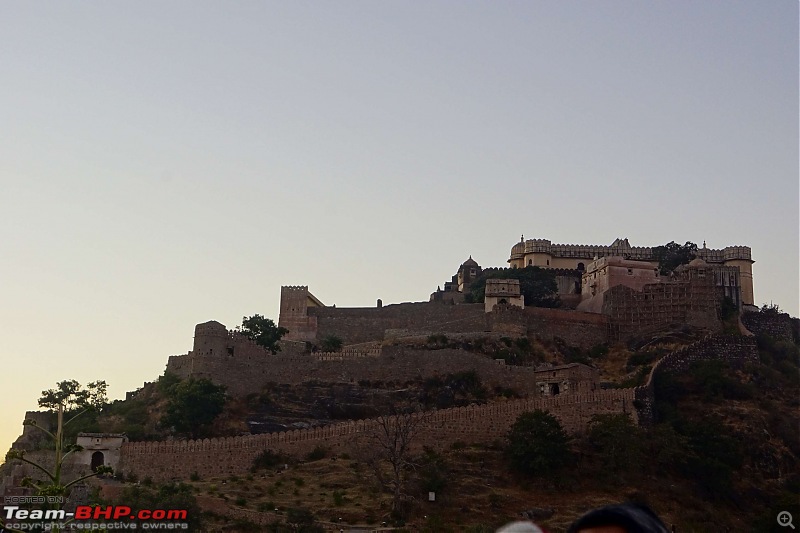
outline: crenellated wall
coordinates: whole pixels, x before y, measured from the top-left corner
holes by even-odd
[[[537,394],[534,378],[535,370],[530,367],[502,365],[484,356],[451,349],[424,350],[403,346],[387,346],[382,349],[357,352],[350,351],[296,355],[281,354],[250,357],[220,357],[192,354],[170,357],[166,370],[183,379],[190,377],[205,378],[226,386],[232,395],[242,395],[257,391],[270,382],[292,384],[313,380],[331,383],[352,383],[364,380],[402,383],[409,381],[464,371],[475,370],[487,386],[512,388],[521,394]]]
[[[749,331],[755,334],[766,334],[776,339],[788,341],[800,341],[800,320],[794,319],[785,313],[745,312],[741,314],[741,321]]]
[[[141,478],[150,477],[154,480],[185,479],[195,472],[203,477],[246,473],[256,456],[266,449],[301,457],[320,445],[337,452],[348,450],[358,438],[369,434],[376,426],[376,419],[355,421],[315,428],[276,433],[194,441],[144,442],[123,444],[121,470],[134,473]],[[560,419],[565,428],[572,433],[583,431],[593,415],[608,413],[629,413],[636,419],[636,411],[633,407],[634,393],[632,389],[620,389],[558,396],[553,398],[520,400],[442,410],[424,414],[418,429],[417,447],[428,446],[441,449],[457,441],[487,443],[503,438],[520,413],[542,408]]]
[[[644,386],[635,388],[635,394],[640,421],[644,424],[653,423],[654,380],[657,375],[664,372],[682,372],[688,370],[693,362],[707,360],[718,360],[727,362],[736,368],[749,363],[756,364],[760,361],[754,337],[734,336],[714,335],[703,339],[667,355],[655,363]]]

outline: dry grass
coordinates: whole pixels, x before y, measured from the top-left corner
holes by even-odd
[[[610,486],[605,490],[597,490],[597,479],[582,480],[579,472],[571,472],[561,479],[535,480],[517,476],[510,472],[500,451],[476,446],[456,450],[450,449],[442,454],[449,468],[447,485],[434,502],[427,501],[427,494],[417,485],[411,487],[410,492],[415,498],[412,512],[405,526],[406,531],[439,531],[443,533],[469,531],[493,531],[502,524],[521,518],[521,512],[534,508],[553,509],[553,517],[538,522],[554,533],[565,530],[572,521],[588,509],[625,500],[638,490],[634,487]],[[282,471],[260,472],[251,476],[202,480],[192,483],[200,495],[213,497],[219,506],[238,507],[266,512],[271,520],[283,520],[286,510],[292,507],[309,509],[320,522],[331,524],[376,526],[385,521],[389,523],[390,496],[380,491],[365,465],[343,458],[326,458],[319,461],[300,463]],[[677,508],[671,500],[658,499],[668,494],[651,494],[651,502],[667,521],[672,518],[671,509]],[[239,531],[230,525],[224,531]]]

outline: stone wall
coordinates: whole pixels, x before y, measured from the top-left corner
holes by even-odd
[[[307,286],[281,286],[279,326],[288,329],[287,338],[291,340],[306,341],[313,341],[316,336],[317,325],[316,320],[308,315],[308,309],[321,304],[309,291]]]
[[[748,363],[756,364],[760,362],[755,340],[751,337],[714,335],[708,337],[667,355],[655,363],[652,368],[645,385],[635,389],[635,394],[640,421],[645,424],[653,423],[654,380],[657,375],[664,372],[682,372],[688,370],[693,362],[707,360],[718,360],[727,362],[736,368]]]
[[[451,349],[423,350],[402,346],[388,346],[379,351],[318,353],[301,355],[268,354],[254,357],[244,356],[221,357],[191,354],[170,357],[166,370],[183,379],[193,376],[197,378],[206,378],[226,386],[232,395],[243,395],[258,391],[269,382],[293,384],[314,380],[330,383],[355,383],[364,380],[400,383],[474,369],[488,387],[500,386],[511,388],[524,395],[537,393],[533,368],[503,365],[484,356]]]
[[[532,307],[523,309],[512,307],[502,307],[498,306],[494,312],[488,315],[490,323],[490,328],[494,331],[511,331],[516,326],[522,335],[529,335],[539,339],[551,340],[557,337],[566,341],[568,345],[588,348],[608,341],[609,317],[600,314]]]
[[[377,425],[373,419],[347,422],[316,428],[277,433],[215,439],[127,443],[123,445],[121,468],[125,473],[134,472],[139,478],[150,477],[155,481],[188,478],[194,471],[202,477],[243,474],[247,472],[256,456],[266,449],[301,457],[321,445],[335,452],[351,451],[361,437],[368,436]],[[481,443],[502,439],[518,416],[524,412],[543,409],[558,417],[567,430],[574,433],[584,430],[593,415],[608,413],[629,413],[636,419],[636,411],[633,407],[634,393],[632,389],[619,389],[538,399],[517,400],[484,405],[447,409],[425,414],[418,427],[418,437],[415,442],[416,447],[428,446],[441,449],[457,441]]]
[[[774,314],[758,312],[745,312],[741,314],[741,321],[749,331],[755,334],[765,334],[777,339],[796,342],[800,342],[800,320],[794,319],[789,315],[784,313]]]
[[[641,292],[619,285],[611,288],[605,294],[602,308],[604,314],[609,316],[613,327],[610,334],[611,340],[619,340],[640,331],[676,323],[693,325],[706,328],[713,332],[721,332],[721,323],[717,314],[718,292],[714,284],[713,276],[703,280],[681,281],[669,281],[656,284],[645,285]]]
[[[481,331],[488,330],[483,304],[446,305],[428,302],[394,304],[378,308],[342,308],[324,307],[308,309],[309,317],[315,319],[317,324],[317,340],[329,335],[334,335],[342,339],[346,345],[384,339],[384,330],[391,329],[422,330],[431,330],[443,333]]]

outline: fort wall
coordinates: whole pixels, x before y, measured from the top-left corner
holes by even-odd
[[[682,372],[688,370],[694,362],[706,360],[718,360],[727,362],[736,367],[740,367],[745,364],[759,364],[759,358],[755,340],[751,337],[714,335],[708,337],[667,355],[655,363],[644,386],[635,388],[636,405],[641,423],[646,424],[654,422],[653,414],[654,392],[654,380],[660,374],[666,372]]]
[[[484,331],[488,330],[483,304],[444,305],[430,302],[404,303],[372,308],[339,308],[325,307],[308,309],[309,315],[317,321],[317,340],[329,335],[334,335],[344,340],[345,344],[351,344],[384,339],[384,330],[391,329],[422,330],[433,330],[441,333]]]
[[[375,419],[348,422],[308,429],[276,433],[215,439],[125,443],[122,447],[120,468],[126,473],[133,472],[140,478],[149,477],[156,481],[187,478],[194,472],[203,477],[246,473],[259,453],[267,449],[301,457],[320,445],[335,452],[350,451],[360,437],[368,437],[378,424]],[[429,446],[439,450],[457,441],[481,443],[489,443],[503,438],[520,413],[542,408],[558,417],[567,431],[581,432],[595,414],[628,412],[636,419],[636,412],[633,406],[634,394],[632,389],[621,389],[537,399],[519,400],[441,410],[425,414],[418,427],[417,447]]]
[[[741,320],[747,329],[754,334],[765,334],[777,339],[788,341],[800,341],[800,320],[791,318],[790,315],[783,313],[777,313],[773,314],[757,312],[745,312],[741,314]]]
[[[721,323],[718,318],[718,296],[713,277],[710,276],[704,280],[680,281],[669,281],[656,284],[646,285],[639,291],[620,285],[611,288],[605,294],[602,308],[604,314],[610,317],[612,328],[609,340],[619,340],[638,331],[644,330],[657,326],[664,326],[675,323],[688,324],[705,328],[713,332],[721,332]]]
[[[316,336],[317,327],[316,319],[308,314],[308,309],[323,305],[309,291],[307,286],[282,286],[280,302],[279,327],[285,327],[289,332],[286,337],[291,340],[306,341],[313,341]]]
[[[389,346],[382,349],[363,352],[338,352],[297,355],[274,355],[223,357],[190,354],[170,357],[166,370],[183,379],[193,376],[197,378],[205,378],[226,386],[232,395],[242,395],[258,391],[270,382],[293,384],[316,380],[328,383],[353,383],[364,380],[402,383],[434,376],[464,371],[475,370],[488,387],[500,386],[511,388],[524,395],[536,393],[533,368],[504,365],[484,356],[451,349],[423,350],[400,346]]]

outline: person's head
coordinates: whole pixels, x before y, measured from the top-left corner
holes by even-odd
[[[612,505],[593,510],[585,514],[570,526],[567,533],[668,533],[667,528],[651,509],[644,505],[633,503],[627,503],[618,505]]]
[[[528,521],[516,521],[505,525],[496,531],[496,533],[545,533],[544,530],[532,522]]]

